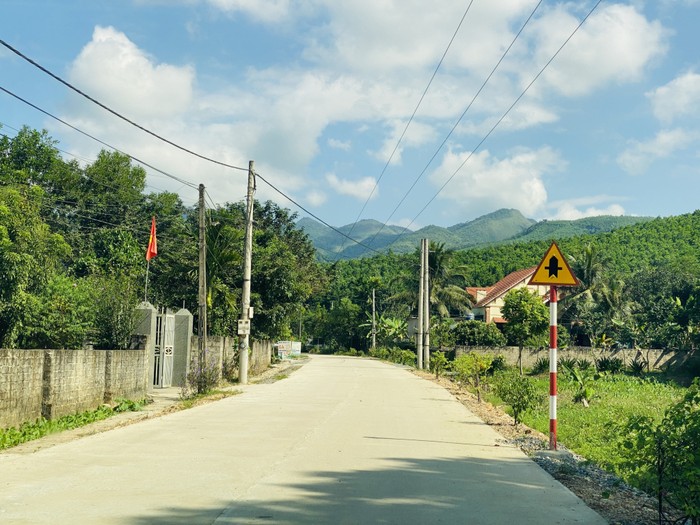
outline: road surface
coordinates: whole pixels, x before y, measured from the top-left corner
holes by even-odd
[[[0,453],[0,524],[118,524],[122,525],[271,524],[545,524],[604,524],[604,520],[517,449],[507,444],[441,387],[398,366],[366,359],[314,355],[300,370],[272,384],[249,385],[237,396],[26,454]]]

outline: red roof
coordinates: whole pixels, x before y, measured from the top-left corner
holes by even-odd
[[[511,289],[519,283],[532,276],[538,268],[535,266],[530,268],[516,271],[508,275],[494,285],[490,290],[488,294],[475,305],[477,307],[481,307],[485,306]]]

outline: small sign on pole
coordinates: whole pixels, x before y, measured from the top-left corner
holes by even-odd
[[[552,451],[557,449],[557,307],[558,301],[557,286],[579,286],[579,281],[574,275],[566,259],[561,252],[557,244],[553,242],[540,263],[528,284],[533,285],[550,285],[550,351],[549,355],[550,369],[550,423],[549,427],[550,433],[549,447]]]

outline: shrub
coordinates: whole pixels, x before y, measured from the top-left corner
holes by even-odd
[[[593,363],[589,360],[585,358],[579,358],[577,364],[579,369],[582,370],[588,370],[592,368],[593,367]]]
[[[453,330],[456,344],[466,346],[504,347],[506,343],[506,338],[496,326],[494,323],[485,323],[481,321],[463,321],[456,324]]]
[[[446,356],[444,352],[437,352],[431,356],[430,365],[430,369],[435,372],[436,378],[437,380],[441,373],[448,367],[449,363]]]
[[[498,353],[492,360],[487,372],[488,375],[494,375],[495,373],[505,371],[508,367],[506,360],[504,355]]]
[[[621,429],[622,445],[628,452],[628,456],[621,466],[621,470],[641,487],[656,494],[658,503],[659,523],[662,523],[664,503],[668,503],[684,513],[689,520],[679,520],[675,522],[698,524],[700,520],[700,455],[697,444],[700,440],[700,380],[696,378],[682,400],[669,408],[661,422],[657,424],[650,417],[632,416]]]
[[[473,352],[458,356],[453,363],[453,368],[456,373],[456,377],[459,383],[463,385],[470,383],[475,387],[478,401],[481,402],[481,385],[483,381],[483,376],[489,368],[494,358],[490,355]]]
[[[621,358],[615,357],[602,356],[595,361],[596,369],[597,367],[598,372],[609,372],[615,374],[622,372],[624,368],[624,363]]]
[[[640,377],[644,375],[647,370],[648,364],[647,360],[642,357],[638,355],[632,362],[629,367],[629,371],[635,376]]]
[[[578,368],[579,362],[577,358],[570,357],[558,358],[558,368],[570,376],[570,371],[576,368]]]
[[[542,374],[549,371],[550,366],[550,362],[548,357],[539,357],[535,362],[532,368],[531,373],[533,375],[537,375]]]
[[[388,360],[389,359],[390,353],[388,349],[384,347],[377,347],[369,352],[370,357],[373,357],[384,360]]]
[[[502,401],[510,406],[513,413],[515,426],[521,422],[521,415],[540,403],[543,396],[538,391],[535,381],[531,378],[525,376],[521,376],[517,373],[513,372],[509,372],[496,375],[494,390],[496,394]]]

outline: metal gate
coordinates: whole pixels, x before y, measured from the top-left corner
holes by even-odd
[[[154,354],[153,385],[159,387],[164,388],[172,386],[173,366],[173,357],[174,335],[175,318],[174,314],[167,312],[156,314],[156,325]]]

